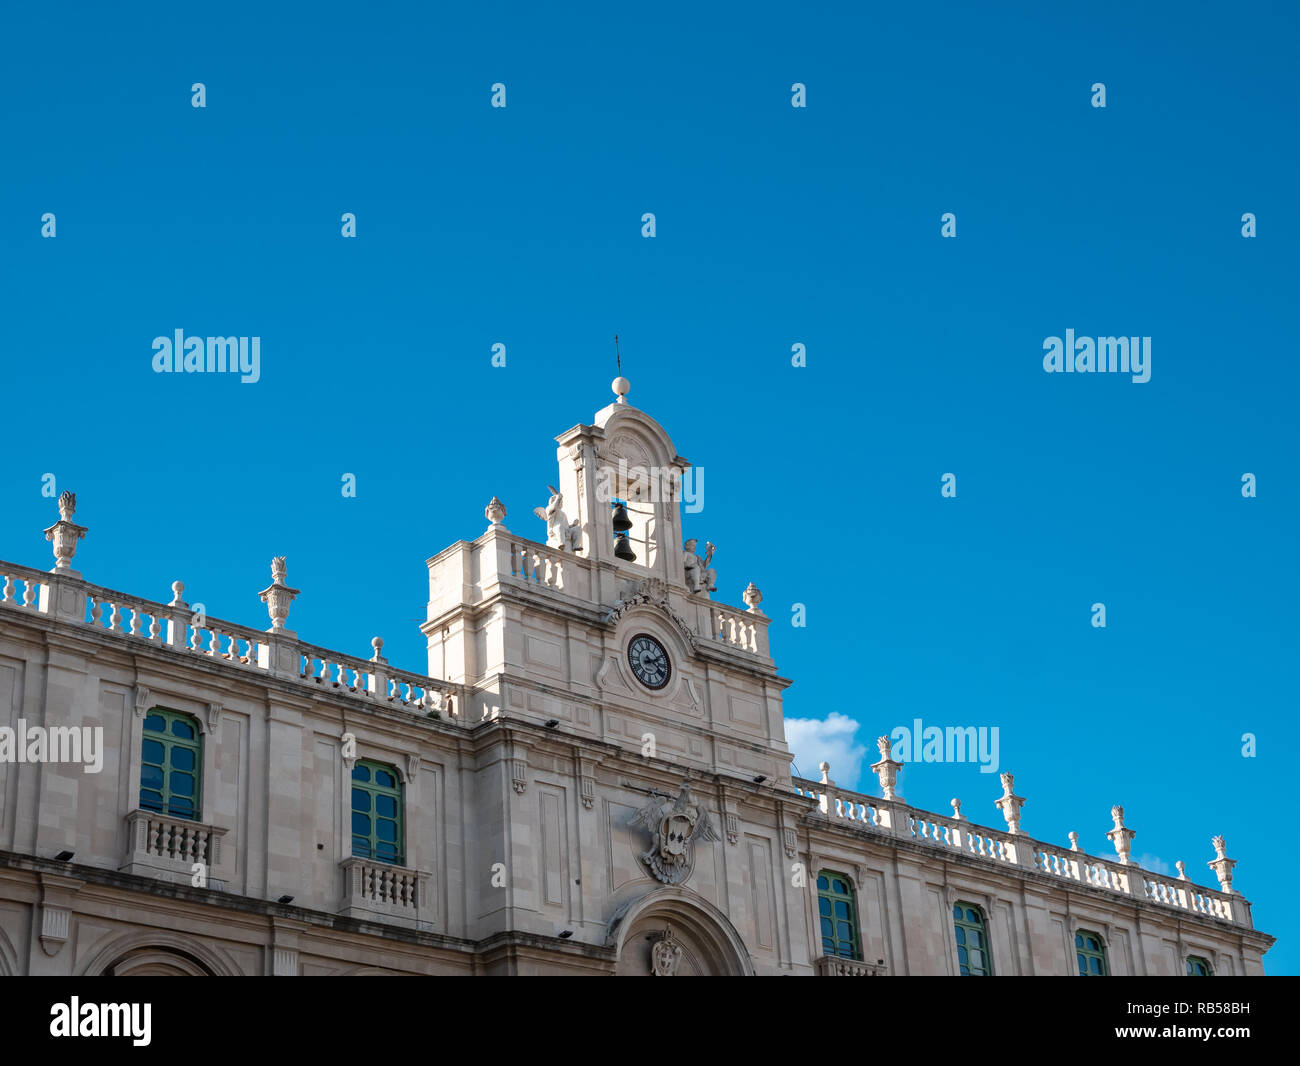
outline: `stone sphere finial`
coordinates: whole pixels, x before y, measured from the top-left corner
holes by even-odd
[[[1071,843],[1071,851],[1077,852],[1079,850],[1078,843],[1078,832],[1072,831],[1068,833],[1068,838]]]
[[[824,785],[830,783],[829,775],[830,769],[830,764],[826,761],[822,761],[819,766],[819,769],[821,773],[821,781]]]
[[[185,588],[184,582],[180,581],[175,581],[171,583],[171,588],[173,592],[173,599],[168,606],[186,606],[183,596]]]
[[[617,403],[622,404],[626,403],[626,396],[630,390],[630,383],[625,377],[619,376],[612,381],[611,388],[618,398]]]
[[[1185,869],[1185,862],[1180,860],[1175,863],[1175,866],[1178,872],[1178,880],[1187,880]]]
[[[383,638],[376,636],[371,639],[371,645],[373,650],[372,661],[378,661],[382,659],[382,652],[384,644]]]
[[[953,816],[954,820],[962,820],[961,809],[961,801],[957,798],[953,798],[950,802],[954,812]]]

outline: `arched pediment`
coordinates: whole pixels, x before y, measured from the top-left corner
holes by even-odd
[[[648,415],[634,407],[614,404],[598,413],[595,424],[605,430],[605,441],[600,450],[602,457],[616,461],[620,458],[626,459],[629,465],[668,467],[689,465],[677,452],[673,442],[660,424]]]
[[[681,887],[665,887],[627,902],[616,911],[609,924],[605,943],[616,948],[619,974],[633,976],[648,975],[653,967],[652,946],[668,932],[680,950],[679,974],[685,975],[718,976],[750,976],[754,974],[753,962],[741,937],[724,913],[698,894]]]
[[[160,930],[147,930],[125,934],[112,939],[92,955],[79,969],[82,976],[101,976],[112,970],[116,975],[146,975],[241,976],[240,968],[223,953],[192,938]]]

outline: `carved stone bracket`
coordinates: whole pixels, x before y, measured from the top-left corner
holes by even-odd
[[[42,894],[40,908],[40,928],[39,937],[42,949],[50,957],[57,955],[69,938],[72,904],[77,893],[84,884],[81,880],[56,875],[42,874],[40,878]]]
[[[145,685],[138,684],[135,686],[134,707],[134,712],[137,718],[144,718],[151,707],[152,697],[149,689]]]
[[[208,704],[206,717],[207,731],[210,735],[215,735],[219,727],[223,712],[222,704],[213,702]]]
[[[523,795],[527,788],[527,763],[525,759],[516,757],[510,760],[513,790],[516,794]]]

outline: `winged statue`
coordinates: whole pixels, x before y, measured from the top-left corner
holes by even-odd
[[[548,545],[580,554],[582,548],[582,533],[580,520],[570,523],[563,509],[563,496],[554,486],[548,485],[551,495],[546,508],[534,507],[534,514],[547,523],[548,533]]]

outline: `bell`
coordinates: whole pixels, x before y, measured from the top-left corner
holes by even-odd
[[[612,527],[615,532],[626,532],[632,528],[632,524],[628,516],[626,508],[623,503],[617,503],[614,508],[612,518]]]
[[[636,556],[632,548],[632,546],[625,533],[620,533],[616,538],[616,544],[614,554],[616,558],[626,561],[636,561]]]

